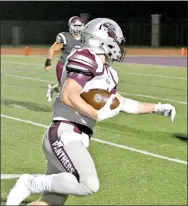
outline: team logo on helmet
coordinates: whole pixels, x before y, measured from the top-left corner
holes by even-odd
[[[87,23],[82,33],[83,45],[84,46],[92,48],[96,53],[104,54],[108,57],[108,61],[123,61],[123,60],[125,56],[125,49],[124,47],[125,39],[123,35],[122,31],[118,24],[114,21],[110,19],[106,18],[96,18],[98,19],[94,19]]]
[[[116,42],[117,41],[117,37],[115,31],[115,27],[113,25],[105,23],[105,24],[102,25],[107,29],[107,34],[108,32],[109,37],[113,38]]]

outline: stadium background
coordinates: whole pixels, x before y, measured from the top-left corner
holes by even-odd
[[[52,2],[29,2],[0,2],[1,35],[1,44],[6,45],[13,45],[13,27],[18,26],[19,28],[19,37],[18,44],[29,45],[45,45],[53,43],[57,34],[61,31],[68,31],[68,27],[67,23],[69,18],[72,16],[84,13],[90,13],[90,19],[98,17],[106,17],[111,18],[119,23],[127,40],[127,45],[132,46],[151,46],[151,29],[152,25],[151,16],[153,14],[161,14],[160,23],[160,46],[167,46],[182,47],[187,45],[187,2],[183,1],[169,2],[171,1],[161,2],[127,2],[123,1],[115,2],[111,1],[79,2],[75,1],[63,2],[58,1]]]

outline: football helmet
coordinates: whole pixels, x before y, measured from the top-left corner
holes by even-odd
[[[114,21],[110,19],[106,18],[97,18],[93,20],[92,20],[86,24],[84,29],[82,32],[82,39],[83,47],[88,47],[93,49],[95,53],[102,54],[106,54],[107,57],[112,61],[123,61],[124,58],[126,53],[124,47],[125,39],[123,35],[122,31],[118,24]]]
[[[70,33],[75,34],[81,34],[81,33],[84,28],[84,22],[83,24],[82,18],[81,18],[77,16],[74,16],[70,18],[68,22],[69,30]]]

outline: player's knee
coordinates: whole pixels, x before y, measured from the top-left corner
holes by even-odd
[[[86,184],[88,188],[91,192],[92,193],[96,193],[99,189],[99,180],[97,176],[91,176],[93,177],[89,177],[86,182]]]

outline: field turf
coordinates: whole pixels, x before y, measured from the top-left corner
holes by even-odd
[[[117,63],[113,65],[117,70],[119,74],[119,81],[118,90],[123,95],[140,101],[169,103],[174,105],[177,111],[177,115],[173,124],[167,117],[163,117],[155,114],[147,115],[133,115],[122,113],[97,125],[95,129],[94,138],[91,142],[89,149],[95,161],[100,181],[100,191],[94,195],[86,197],[76,197],[70,196],[65,205],[154,205],[187,205],[187,139],[180,139],[174,136],[175,133],[187,134],[187,72],[186,68],[180,67],[174,67],[124,63]],[[48,83],[56,83],[55,66],[57,57],[52,60],[53,65],[51,71],[47,72],[43,69],[45,58],[41,56],[2,55],[1,60],[1,174],[1,206],[5,203],[7,194],[16,181],[16,176],[23,173],[40,174],[45,172],[45,159],[42,151],[41,142],[42,135],[51,121],[51,104],[46,99],[46,90]],[[25,202],[29,202],[39,197],[38,195],[32,195]]]

